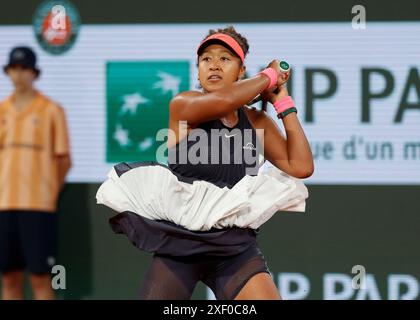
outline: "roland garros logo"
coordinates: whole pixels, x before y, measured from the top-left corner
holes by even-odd
[[[33,26],[36,39],[42,48],[49,53],[57,55],[65,52],[71,48],[75,42],[80,28],[80,18],[77,9],[69,1],[64,0],[53,1],[49,0],[42,3],[35,12],[33,19]]]

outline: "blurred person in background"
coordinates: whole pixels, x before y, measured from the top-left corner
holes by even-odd
[[[14,92],[0,104],[0,266],[2,290],[2,299],[24,299],[24,270],[28,271],[34,299],[54,299],[55,295],[51,283],[51,268],[55,263],[57,247],[57,217],[56,212],[58,196],[71,165],[68,131],[64,109],[35,89],[33,83],[41,74],[36,65],[36,55],[30,47],[16,47],[11,50],[8,63],[4,67],[4,72],[10,79],[14,87]]]

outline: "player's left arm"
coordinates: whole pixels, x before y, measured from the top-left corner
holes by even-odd
[[[257,134],[260,146],[263,146],[264,158],[269,161],[278,168],[291,176],[298,178],[306,178],[312,175],[314,168],[312,153],[309,144],[301,127],[295,113],[288,114],[284,119],[284,124],[286,128],[287,138],[283,133],[275,121],[264,111],[251,107],[246,107],[245,110],[252,125],[257,130]]]
[[[65,178],[70,169],[72,165],[71,160],[71,158],[69,154],[65,155],[54,156],[56,157],[56,158],[58,169],[58,182],[60,187],[64,185]]]
[[[265,158],[278,168],[291,176],[302,179],[310,177],[314,171],[314,165],[313,158],[309,143],[297,117],[296,113],[291,113],[284,117],[283,122],[286,133],[286,137],[281,131],[276,122],[268,115],[264,112],[262,112],[261,120],[262,124],[261,126],[264,130],[264,154]]]
[[[70,169],[72,165],[71,157],[70,152],[70,147],[68,129],[65,113],[63,107],[57,106],[55,110],[53,118],[54,138],[53,154],[55,158],[57,164],[58,172],[57,176],[58,180],[58,184],[61,188],[63,186],[66,176]]]

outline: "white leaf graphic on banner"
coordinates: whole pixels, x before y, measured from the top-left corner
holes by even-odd
[[[145,151],[145,150],[150,148],[153,144],[153,139],[152,137],[148,137],[146,138],[138,144],[139,150],[141,151]]]
[[[179,77],[174,76],[165,72],[158,71],[158,76],[161,80],[154,84],[153,88],[157,89],[161,89],[165,95],[168,91],[171,91],[173,96],[174,96],[179,93],[179,89],[181,81],[181,78]]]
[[[119,145],[124,147],[130,145],[131,143],[131,142],[128,136],[128,130],[123,129],[120,124],[118,124],[115,131],[113,136],[115,140],[119,143]]]
[[[150,100],[144,97],[140,94],[139,93],[135,93],[133,94],[125,95],[123,96],[124,102],[119,112],[122,114],[126,114],[124,113],[129,112],[133,114],[137,113],[137,109],[138,105],[143,104],[148,104]]]

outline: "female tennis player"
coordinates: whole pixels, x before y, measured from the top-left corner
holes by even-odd
[[[171,99],[168,143],[169,153],[168,166],[155,162],[120,163],[113,168],[97,193],[97,200],[120,213],[109,220],[114,232],[126,234],[132,243],[141,250],[154,253],[151,264],[145,275],[140,291],[140,299],[190,299],[196,285],[200,280],[213,291],[217,299],[281,299],[265,260],[256,242],[257,229],[277,211],[304,211],[308,192],[301,180],[312,175],[314,168],[311,150],[297,116],[297,110],[284,85],[290,75],[281,71],[278,60],[273,60],[265,70],[250,78],[242,79],[245,73],[245,58],[249,48],[247,40],[232,27],[210,31],[197,49],[198,78],[203,91],[184,91]],[[245,105],[259,94],[273,105],[284,124],[286,137],[266,112]],[[262,170],[260,154],[273,165],[270,170]]]

